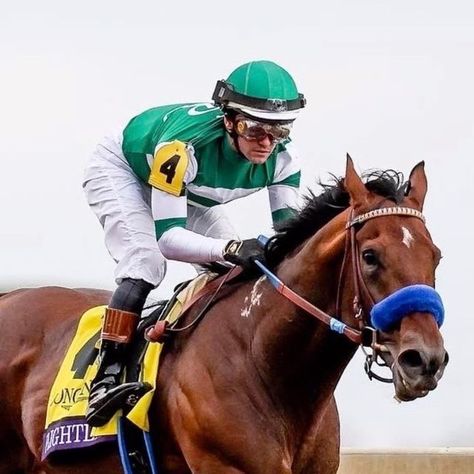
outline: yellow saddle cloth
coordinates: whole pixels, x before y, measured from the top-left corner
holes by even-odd
[[[53,384],[49,396],[43,440],[42,459],[57,451],[87,447],[103,442],[114,440],[117,434],[119,411],[106,425],[96,428],[90,428],[85,419],[91,381],[95,378],[98,368],[98,347],[105,306],[99,306],[86,311],[81,318],[75,334]],[[148,344],[142,364],[140,379],[154,388],[144,395],[127,415],[128,419],[142,430],[149,431],[148,410],[154,393],[162,344]],[[169,312],[166,319],[171,323],[177,319],[184,304],[211,279],[212,275],[206,273],[199,276],[188,285],[177,295],[175,303]]]

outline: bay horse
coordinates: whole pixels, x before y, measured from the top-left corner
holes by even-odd
[[[173,337],[164,346],[150,418],[160,472],[174,474],[196,473],[255,474],[336,474],[339,462],[339,420],[334,394],[337,383],[368,329],[371,347],[392,370],[394,391],[398,400],[409,401],[424,396],[435,389],[449,359],[439,330],[440,320],[431,310],[409,305],[399,319],[383,329],[372,329],[370,316],[374,306],[413,284],[432,289],[441,252],[433,243],[421,213],[427,189],[423,162],[414,167],[406,183],[397,172],[380,172],[369,175],[364,184],[348,156],[345,178],[325,187],[321,195],[308,195],[306,206],[267,245],[267,262],[277,279],[306,301],[306,310],[273,288],[270,277],[255,273],[223,287],[223,292],[198,325]],[[121,471],[118,454],[109,446],[90,453],[67,457],[59,464],[39,460],[48,392],[82,313],[93,306],[107,303],[111,295],[105,291],[48,287],[13,291],[0,298],[0,474],[28,473],[73,474],[88,472],[112,473]],[[192,308],[184,317],[183,326],[195,319],[197,310]],[[309,315],[313,307],[319,318]]]

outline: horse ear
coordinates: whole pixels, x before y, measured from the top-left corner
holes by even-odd
[[[368,200],[369,192],[366,188],[363,182],[355,170],[353,161],[349,154],[347,154],[346,168],[346,172],[344,180],[344,186],[350,197],[351,204],[354,208],[363,206],[368,204]]]
[[[409,181],[407,191],[407,197],[412,200],[419,209],[422,210],[427,189],[427,180],[426,175],[424,169],[424,161],[420,161],[412,170],[409,177]]]

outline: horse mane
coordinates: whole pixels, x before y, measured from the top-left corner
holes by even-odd
[[[318,196],[309,188],[303,198],[303,205],[300,210],[296,210],[296,214],[279,226],[277,233],[271,237],[266,247],[266,258],[269,268],[275,268],[286,256],[290,254],[332,219],[349,207],[350,201],[349,195],[344,187],[344,178],[331,175],[332,179],[327,183],[317,182],[324,189]],[[361,175],[367,189],[371,192],[399,204],[403,200],[410,182],[405,182],[403,174],[392,169],[386,170],[368,170]],[[225,273],[229,269],[223,270],[222,265],[210,264],[206,268],[219,274]],[[245,276],[251,277],[259,273],[259,270],[245,272]]]
[[[306,192],[302,209],[294,216],[281,225],[278,231],[271,239],[266,252],[267,259],[271,267],[278,265],[285,257],[296,249],[332,219],[349,207],[350,203],[349,195],[344,187],[344,179],[331,174],[332,178],[328,183],[321,182],[317,183],[324,189],[318,196],[311,189]],[[370,170],[362,174],[362,178],[367,189],[371,192],[399,204],[404,198],[408,183],[404,181],[403,174],[392,169],[386,170]]]

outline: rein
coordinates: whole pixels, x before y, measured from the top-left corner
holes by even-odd
[[[358,330],[347,325],[338,319],[331,316],[315,306],[292,290],[287,286],[273,273],[259,261],[256,259],[255,264],[260,268],[274,288],[281,294],[296,305],[304,310],[308,313],[329,326],[331,330],[344,335],[353,342],[358,344],[362,343],[361,331]],[[263,240],[261,235],[259,239]]]
[[[346,241],[343,260],[339,277],[337,296],[336,313],[340,315],[340,301],[342,297],[342,283],[349,252],[351,255],[354,290],[353,307],[355,320],[359,321],[359,329],[354,328],[342,322],[339,318],[331,316],[315,306],[285,285],[278,277],[259,261],[255,260],[255,264],[259,267],[274,288],[282,295],[309,314],[326,324],[333,331],[343,335],[353,342],[362,346],[366,357],[365,370],[370,379],[374,378],[380,381],[391,383],[392,379],[384,378],[372,372],[371,367],[374,362],[380,366],[387,366],[384,362],[379,360],[378,355],[382,352],[386,352],[387,348],[377,342],[379,330],[373,327],[362,307],[362,293],[364,302],[369,304],[371,309],[377,307],[390,297],[401,299],[405,294],[399,298],[396,293],[402,293],[404,289],[398,291],[376,304],[370,292],[362,275],[358,253],[358,247],[356,237],[356,226],[374,218],[393,215],[418,218],[425,224],[425,218],[421,212],[411,208],[395,206],[375,209],[355,217],[352,211],[345,227],[346,233]],[[424,298],[428,292],[431,297],[433,292],[437,294],[434,289],[427,287],[419,292],[418,298]],[[440,299],[427,309],[439,310]],[[260,236],[259,240],[262,245],[266,244],[268,240],[265,236]],[[419,302],[414,300],[413,311],[418,310]],[[372,354],[365,350],[366,346],[372,348]],[[442,318],[437,317],[438,324],[442,324]],[[427,285],[411,285],[424,288]],[[399,319],[404,316],[400,315]]]
[[[217,295],[226,282],[229,282],[237,277],[242,272],[241,268],[235,266],[227,273],[216,278],[207,284],[188,300],[184,304],[179,317],[170,325],[166,319],[157,321],[154,325],[145,330],[145,339],[151,342],[156,342],[163,343],[166,337],[174,333],[178,333],[189,330],[197,324],[203,317],[209,308],[215,301]],[[185,326],[181,327],[177,327],[186,312],[196,303],[206,296],[210,296],[203,307],[192,321]]]

